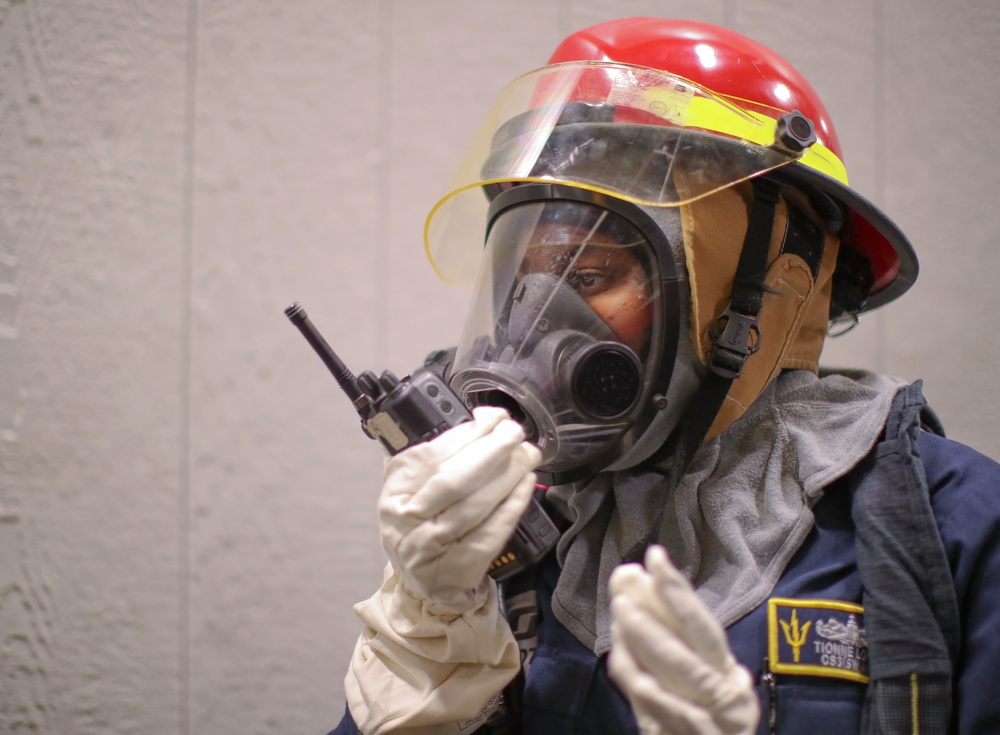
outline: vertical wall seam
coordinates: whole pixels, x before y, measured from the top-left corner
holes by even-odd
[[[578,29],[575,26],[575,8],[573,0],[560,0],[557,4],[557,30],[558,40],[560,41]]]
[[[372,212],[376,218],[374,230],[376,234],[378,257],[375,307],[376,341],[375,345],[377,364],[384,365],[389,361],[390,305],[390,288],[392,263],[389,224],[394,203],[391,197],[391,147],[392,125],[391,121],[392,101],[392,10],[393,0],[380,0],[378,13],[379,41],[376,116],[378,123],[376,144],[378,148],[376,179],[376,204]]]
[[[873,12],[874,52],[873,56],[874,102],[874,146],[875,150],[874,191],[875,199],[882,207],[886,207],[886,163],[885,146],[887,138],[885,132],[886,118],[885,99],[887,64],[887,42],[883,0],[873,0]],[[888,329],[886,323],[886,316],[877,319],[875,325],[877,333],[875,363],[877,372],[887,372]]]
[[[180,482],[178,516],[178,556],[179,566],[178,593],[179,687],[178,718],[180,735],[188,735],[191,731],[190,638],[191,624],[190,581],[191,559],[191,455],[193,315],[192,299],[193,287],[194,211],[195,165],[198,0],[188,0],[187,47],[185,77],[184,123],[184,174],[182,200],[183,233],[180,305],[181,321],[179,476]]]
[[[736,0],[724,0],[723,7],[723,18],[722,25],[727,28],[735,30],[737,28],[736,23],[737,12],[736,5]]]

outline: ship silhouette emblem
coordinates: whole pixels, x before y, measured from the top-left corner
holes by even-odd
[[[827,622],[820,621],[816,622],[815,632],[820,636],[829,640],[865,649],[867,642],[865,630],[858,625],[855,615],[851,614],[845,624],[832,616]]]

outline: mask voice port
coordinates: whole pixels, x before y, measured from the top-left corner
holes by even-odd
[[[473,391],[467,394],[466,401],[470,407],[489,406],[499,407],[507,410],[511,418],[522,426],[526,435],[526,441],[537,443],[539,438],[538,429],[534,421],[515,398],[503,390],[495,389],[489,390]]]

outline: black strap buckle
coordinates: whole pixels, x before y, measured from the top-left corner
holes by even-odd
[[[730,307],[717,318],[710,332],[714,347],[710,361],[711,370],[725,379],[736,379],[741,375],[744,364],[748,357],[759,350],[761,335],[757,317],[744,314]]]

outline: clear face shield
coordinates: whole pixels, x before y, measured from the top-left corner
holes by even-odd
[[[566,481],[604,466],[633,443],[661,408],[677,348],[679,287],[677,266],[666,236],[640,208],[625,202],[566,187],[522,185],[499,195],[492,204],[486,247],[471,306],[451,374],[450,384],[468,405],[502,405],[524,426],[530,440],[542,450],[541,472]]]
[[[800,152],[778,144],[780,111],[716,94],[692,82],[658,70],[612,62],[584,61],[551,65],[522,76],[501,91],[457,167],[442,197],[427,217],[424,235],[428,257],[442,281],[466,285],[474,279],[479,261],[482,226],[487,213],[488,195],[512,183],[562,183],[649,207],[677,207],[796,161],[847,180],[838,158],[817,143]]]

